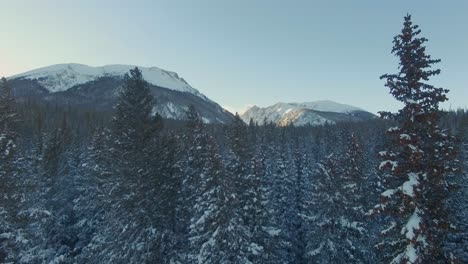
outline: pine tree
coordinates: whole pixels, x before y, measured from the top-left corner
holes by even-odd
[[[293,263],[307,263],[307,243],[310,230],[309,216],[311,215],[311,180],[312,172],[310,166],[310,158],[303,145],[298,142],[302,142],[297,136],[295,140],[294,163],[295,172],[294,187],[294,214],[290,216],[292,223],[292,246],[295,254]]]
[[[97,251],[102,250],[102,246],[106,242],[101,235],[104,230],[103,226],[108,225],[108,220],[107,216],[112,206],[112,201],[107,194],[111,192],[114,187],[112,180],[112,172],[111,168],[113,161],[108,150],[112,144],[109,129],[97,128],[91,138],[86,150],[81,153],[82,157],[80,166],[82,173],[76,183],[78,192],[78,198],[74,201],[74,206],[78,212],[79,218],[83,220],[75,224],[75,228],[81,231],[79,233],[80,254],[76,256],[77,263],[95,263],[93,261]]]
[[[157,256],[161,250],[159,242],[164,232],[162,228],[164,221],[159,213],[159,201],[164,200],[161,196],[161,185],[162,173],[158,173],[159,163],[154,162],[154,158],[158,152],[159,145],[156,135],[162,125],[160,117],[152,113],[154,101],[148,83],[144,80],[140,70],[137,67],[124,76],[122,88],[118,97],[112,124],[108,149],[112,163],[107,167],[107,156],[102,159],[105,163],[103,167],[103,189],[106,190],[105,199],[107,207],[104,216],[106,220],[99,225],[99,234],[93,242],[94,263],[110,262],[119,263],[139,263],[149,261],[163,263]]]
[[[365,229],[365,224],[364,197],[369,193],[365,193],[363,187],[367,179],[365,178],[362,148],[357,138],[356,134],[352,133],[350,137],[346,137],[347,147],[341,161],[342,172],[341,179],[341,183],[339,187],[340,191],[343,195],[342,205],[340,209],[341,215],[340,220],[346,242],[345,244],[347,248],[352,255],[353,262],[358,263],[364,262],[367,254],[364,244],[367,239]]]
[[[337,229],[339,214],[339,203],[342,199],[341,195],[338,191],[339,180],[338,163],[337,159],[334,154],[330,154],[318,164],[318,168],[314,174],[312,193],[312,201],[314,208],[315,214],[313,218],[312,236],[309,242],[307,253],[312,263],[326,263],[340,260],[339,249],[336,247],[337,237],[335,230]]]
[[[253,164],[254,157],[252,147],[249,143],[248,128],[246,124],[242,121],[237,113],[233,122],[229,127],[228,139],[231,150],[228,166],[228,176],[230,179],[230,186],[233,191],[230,197],[236,197],[232,201],[233,210],[230,226],[235,228],[232,234],[236,236],[237,243],[233,244],[239,250],[237,259],[253,262],[262,254],[263,248],[258,241],[254,241],[255,234],[258,229],[257,217],[259,212],[261,211],[258,197],[256,191],[260,189],[261,183],[255,175],[254,171],[255,165]]]
[[[281,224],[280,217],[276,213],[280,210],[278,206],[276,181],[277,163],[276,156],[278,153],[277,149],[274,147],[276,143],[275,138],[276,131],[274,125],[266,122],[264,126],[254,128],[256,135],[251,137],[256,139],[255,144],[256,146],[254,158],[254,172],[256,176],[261,182],[261,188],[258,192],[258,203],[260,203],[262,212],[259,216],[258,228],[254,235],[254,239],[262,246],[263,250],[259,263],[284,263],[292,259],[287,259],[284,248],[287,244],[286,239],[286,230],[281,230]]]
[[[439,103],[446,101],[447,89],[437,88],[427,83],[430,77],[440,73],[440,69],[433,69],[432,66],[441,61],[433,59],[427,54],[424,44],[428,39],[419,36],[421,31],[417,25],[413,25],[410,14],[404,17],[404,26],[400,34],[395,37],[392,51],[400,60],[398,74],[386,74],[380,77],[386,80],[386,84],[394,98],[405,105],[397,114],[381,112],[381,116],[396,121],[399,126],[388,129],[388,135],[393,144],[387,151],[383,151],[379,153],[383,160],[379,167],[383,171],[382,182],[387,189],[381,196],[381,203],[373,209],[377,212],[388,212],[392,218],[390,226],[383,231],[384,239],[380,246],[386,248],[384,259],[388,259],[393,263],[437,263],[447,261],[447,257],[444,253],[441,246],[450,227],[447,217],[446,207],[444,203],[448,194],[446,175],[452,171],[453,167],[450,163],[454,156],[452,137],[437,126],[440,116]]]
[[[144,80],[141,71],[137,68],[130,70],[130,74],[125,74],[123,86],[118,98],[113,119],[112,133],[116,144],[112,150],[116,163],[116,176],[122,181],[120,187],[124,188],[119,191],[129,207],[133,207],[135,202],[143,195],[141,187],[145,185],[145,178],[148,178],[151,172],[148,161],[149,159],[148,154],[152,145],[148,144],[157,130],[159,121],[157,116],[152,116],[152,112],[154,100],[149,88],[149,84]]]
[[[15,161],[17,133],[16,134],[14,126],[17,116],[14,107],[15,101],[5,78],[0,79],[0,234],[7,234],[0,237],[0,262],[5,262],[15,260],[13,254],[15,246],[13,231],[16,229],[13,226],[17,209],[15,207],[17,197],[16,188],[17,183],[15,178],[17,174],[16,161]]]
[[[267,152],[265,139],[260,132],[258,126],[251,122],[248,131],[250,146],[257,146],[252,148],[252,154],[250,163],[252,172],[250,180],[251,192],[251,208],[249,214],[253,217],[250,226],[250,231],[252,235],[251,252],[251,256],[250,260],[254,263],[275,263],[275,259],[273,255],[274,251],[271,244],[277,242],[278,231],[271,225],[270,220],[272,217],[271,211],[269,211],[268,198],[270,191],[268,188],[268,178],[269,171],[267,163]]]
[[[15,131],[14,126],[17,116],[14,109],[15,101],[5,78],[0,79],[0,167],[0,178],[2,182],[2,193],[9,193],[13,187],[7,184],[12,184],[14,169],[15,169],[14,160],[15,155],[17,134]]]
[[[232,199],[229,195],[232,190],[228,185],[227,179],[223,177],[224,171],[221,159],[217,151],[216,146],[212,138],[208,138],[205,133],[198,136],[205,138],[203,145],[197,145],[193,147],[198,150],[199,157],[196,158],[203,163],[200,171],[195,198],[195,202],[194,209],[190,223],[189,230],[190,253],[188,260],[189,263],[220,263],[225,262],[231,258],[229,254],[237,254],[229,250],[229,244],[233,242],[229,235],[229,222],[232,217]]]
[[[156,165],[156,169],[152,174],[146,185],[145,191],[148,195],[147,201],[155,205],[147,204],[152,208],[151,212],[152,224],[158,228],[160,232],[157,243],[157,256],[151,261],[159,263],[176,263],[183,262],[186,252],[182,250],[187,244],[187,215],[183,195],[184,187],[190,187],[185,185],[184,180],[183,165],[185,164],[183,155],[184,149],[179,135],[173,135],[171,133],[158,136],[153,144],[159,148],[153,148],[151,163]]]
[[[272,196],[271,201],[273,206],[275,222],[275,226],[279,231],[279,236],[278,258],[283,262],[295,261],[301,250],[298,250],[296,240],[298,238],[296,233],[297,215],[296,207],[297,191],[296,187],[297,175],[297,170],[294,166],[293,152],[291,144],[288,140],[289,136],[285,128],[279,128],[277,132],[274,149],[270,158],[274,161],[272,180]]]
[[[468,263],[468,223],[466,220],[468,217],[468,117],[464,111],[459,113],[464,117],[458,127],[459,131],[458,135],[459,141],[457,142],[459,146],[458,164],[460,168],[457,172],[453,174],[450,180],[451,183],[457,187],[451,193],[448,203],[450,206],[450,219],[454,225],[455,230],[449,237],[446,243],[444,243],[444,247],[448,253],[453,255],[459,263]]]
[[[17,134],[14,129],[14,124],[16,120],[17,116],[14,109],[15,100],[14,100],[11,89],[9,87],[5,78],[1,78],[0,81],[0,160],[1,168],[0,172],[2,176],[12,171],[14,167],[13,162],[13,158],[15,154],[16,145],[15,143],[17,136]]]
[[[169,151],[166,153],[172,153],[174,160],[166,162],[167,166],[177,166],[171,169],[167,167],[162,171],[170,171],[179,170],[178,173],[171,173],[164,177],[165,181],[164,188],[168,194],[172,192],[172,199],[166,202],[168,208],[172,212],[166,215],[173,215],[173,226],[169,227],[177,238],[176,249],[173,250],[172,262],[185,262],[190,260],[192,256],[197,255],[193,251],[199,248],[188,250],[190,247],[189,235],[191,220],[194,214],[197,197],[201,194],[201,179],[206,171],[210,161],[209,145],[210,138],[206,132],[201,117],[193,105],[190,105],[186,113],[187,120],[185,129],[180,141],[180,148],[179,152]],[[172,146],[176,145],[173,138],[166,144],[162,144],[168,149]]]
[[[336,154],[330,154],[324,160],[320,162],[313,180],[313,196],[312,200],[316,214],[314,217],[314,223],[312,236],[308,248],[308,255],[313,263],[337,263],[345,261],[352,263],[359,263],[354,254],[355,249],[348,234],[350,229],[355,229],[358,233],[361,228],[355,223],[350,223],[345,214],[346,197],[343,188],[345,186],[344,182],[342,164]]]
[[[140,149],[151,134],[153,130],[151,119],[152,119],[153,100],[154,100],[149,88],[149,84],[144,80],[141,71],[137,68],[130,70],[130,74],[126,74],[124,77],[124,82],[118,98],[118,101],[115,107],[115,115],[113,119],[114,131],[119,139],[118,146],[124,150]]]

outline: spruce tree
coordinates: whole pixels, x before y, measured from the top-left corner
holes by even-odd
[[[75,184],[78,192],[78,197],[75,201],[74,206],[78,210],[78,215],[83,221],[78,222],[74,227],[80,230],[80,235],[79,243],[82,248],[80,249],[81,253],[75,257],[78,263],[91,263],[97,251],[102,250],[102,247],[105,242],[102,235],[104,230],[103,226],[109,225],[107,216],[112,205],[112,201],[107,194],[115,187],[111,180],[112,178],[111,168],[113,161],[108,150],[111,145],[110,130],[98,127],[89,140],[86,150],[81,153],[82,157],[80,167],[82,174]]]
[[[201,117],[194,106],[190,105],[185,113],[187,119],[185,128],[179,144],[179,150],[174,149],[175,142],[174,138],[167,140],[167,143],[161,143],[164,147],[165,152],[171,154],[165,156],[173,156],[174,161],[170,161],[162,157],[166,164],[162,171],[167,172],[173,172],[164,176],[164,190],[171,199],[165,201],[166,205],[163,214],[169,215],[173,215],[173,224],[170,228],[178,240],[176,244],[177,248],[172,251],[175,253],[171,261],[176,262],[183,262],[191,259],[193,255],[197,254],[192,252],[199,249],[190,249],[189,232],[190,231],[191,219],[195,213],[195,206],[197,198],[201,193],[201,179],[205,174],[210,161],[210,156],[208,142],[210,138],[206,132]],[[176,169],[178,172],[174,173]],[[167,211],[171,213],[164,213]]]
[[[118,97],[118,101],[115,107],[115,114],[113,120],[113,129],[117,140],[116,145],[120,151],[130,151],[141,150],[155,129],[155,119],[152,115],[154,100],[150,90],[149,85],[143,78],[141,71],[137,68],[130,70],[130,74],[125,74],[123,82],[123,86]]]
[[[206,134],[198,135],[205,138],[203,145],[198,145],[194,146],[200,156],[196,158],[203,162],[203,166],[200,168],[197,180],[198,181],[192,215],[190,222],[189,230],[190,253],[188,256],[188,263],[220,263],[229,259],[232,254],[238,254],[228,249],[231,242],[229,234],[229,220],[232,219],[233,201],[229,195],[232,190],[228,185],[227,179],[223,177],[224,171],[220,157],[213,139],[206,136]]]
[[[163,234],[162,229],[164,221],[156,208],[161,204],[157,201],[164,200],[161,196],[161,183],[162,173],[157,172],[159,163],[153,162],[159,146],[155,137],[161,126],[160,117],[152,113],[154,100],[148,84],[144,79],[140,70],[136,67],[124,76],[122,86],[117,101],[111,129],[109,151],[112,162],[105,180],[106,202],[109,206],[105,214],[107,222],[103,222],[99,227],[100,241],[96,238],[97,246],[94,250],[96,257],[93,261],[96,263],[109,262],[121,263],[154,261],[160,263],[165,263],[156,257],[161,250],[160,244],[156,243]],[[115,241],[110,244],[107,239]]]
[[[448,252],[454,256],[459,263],[468,263],[468,221],[465,220],[468,219],[468,116],[464,113],[465,116],[458,127],[458,144],[459,148],[458,157],[460,169],[452,175],[450,181],[455,187],[453,191],[451,191],[450,197],[448,203],[450,206],[450,219],[454,225],[455,232],[451,233],[444,246],[444,247]]]
[[[349,262],[360,263],[364,262],[367,251],[364,245],[367,238],[365,222],[364,199],[368,193],[365,193],[363,187],[367,180],[365,177],[364,168],[363,151],[361,146],[355,133],[352,133],[346,140],[347,145],[343,156],[341,160],[342,173],[341,178],[341,183],[339,187],[340,191],[343,195],[342,205],[340,209],[341,214],[340,219],[345,246],[351,253],[353,260]]]
[[[117,195],[121,195],[124,203],[128,202],[127,206],[131,207],[144,195],[142,187],[146,185],[145,181],[151,173],[149,163],[151,148],[156,146],[148,144],[154,135],[158,124],[156,116],[152,116],[152,112],[154,100],[150,90],[149,85],[143,78],[141,71],[137,68],[130,70],[130,74],[125,75],[122,89],[121,89],[115,109],[115,113],[113,120],[112,135],[115,141],[114,147],[111,149],[116,163],[113,167],[116,169],[115,175],[121,182]]]
[[[0,165],[1,163],[0,171],[1,175],[5,175],[13,170],[13,158],[15,154],[17,133],[15,132],[14,125],[17,115],[14,109],[15,100],[14,100],[11,89],[9,87],[5,78],[1,78],[0,81]]]
[[[305,149],[305,144],[301,144],[305,141],[301,141],[296,135],[295,139],[294,162],[295,173],[294,184],[294,213],[291,217],[292,227],[292,247],[295,254],[294,259],[294,263],[307,263],[307,249],[308,235],[310,231],[309,217],[311,213],[310,203],[311,199],[311,181],[312,171],[310,167],[311,164],[309,156]]]
[[[15,179],[17,172],[15,161],[17,133],[15,131],[14,124],[17,117],[14,107],[15,101],[5,78],[0,79],[0,233],[9,235],[0,237],[0,262],[5,262],[14,260],[13,254],[15,246],[14,235],[13,235],[16,211],[15,205],[16,203],[16,183]]]
[[[382,117],[396,121],[398,125],[388,130],[388,136],[393,144],[388,150],[379,153],[383,160],[379,166],[382,172],[382,182],[387,190],[381,194],[381,202],[374,208],[374,212],[385,212],[390,214],[392,219],[389,226],[382,232],[384,238],[379,246],[385,248],[383,258],[394,263],[437,263],[447,261],[449,257],[442,251],[442,244],[450,227],[448,220],[445,202],[448,194],[446,175],[454,170],[451,162],[454,156],[452,138],[446,131],[442,131],[438,126],[440,115],[439,104],[447,100],[448,89],[434,87],[427,83],[430,77],[440,74],[440,70],[432,67],[441,60],[432,59],[427,53],[424,44],[428,39],[419,36],[421,29],[411,21],[411,16],[407,15],[404,19],[403,31],[394,38],[392,51],[399,59],[399,72],[395,74],[386,74],[380,77],[386,80],[386,85],[396,100],[404,104],[403,108],[396,113],[381,112]]]
[[[275,226],[279,231],[279,246],[277,254],[281,261],[285,262],[295,259],[299,255],[297,250],[295,241],[297,238],[295,232],[295,222],[297,214],[296,207],[296,177],[297,169],[294,168],[294,163],[292,146],[288,140],[289,136],[285,128],[278,128],[273,152],[271,158],[274,162],[272,177],[272,198],[275,222]]]
[[[359,263],[355,257],[354,247],[348,235],[348,228],[354,228],[359,233],[360,227],[355,223],[350,223],[344,214],[345,204],[345,194],[342,189],[344,185],[343,172],[340,160],[337,155],[332,153],[319,163],[318,168],[314,176],[312,200],[315,213],[313,224],[313,233],[308,248],[308,255],[312,263],[339,263],[345,261],[352,263]]]
[[[260,210],[256,190],[258,190],[260,183],[254,173],[253,157],[254,157],[252,148],[248,139],[248,127],[241,119],[237,113],[233,122],[229,127],[228,139],[231,150],[228,166],[228,176],[230,179],[230,186],[233,191],[233,207],[230,226],[235,228],[233,234],[236,236],[234,245],[238,251],[236,259],[242,260],[255,261],[261,254],[263,247],[253,238],[257,228],[256,218]]]

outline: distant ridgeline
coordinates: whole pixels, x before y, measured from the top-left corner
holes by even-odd
[[[48,102],[52,105],[75,107],[85,109],[92,109],[100,111],[111,111],[121,88],[123,75],[136,66],[124,65],[111,65],[100,67],[94,67],[78,64],[60,64],[34,70],[17,75],[8,78],[9,85],[12,89],[15,96],[19,102],[36,101]],[[150,68],[140,67],[144,79],[150,84],[151,92],[155,99],[153,112],[158,113],[163,117],[167,119],[183,120],[190,105],[194,105],[205,123],[230,123],[233,119],[233,115],[189,85],[184,79],[179,77],[176,73],[167,71],[154,67]]]
[[[59,64],[30,71],[9,77],[9,84],[18,102],[41,102],[60,107],[70,107],[85,110],[111,112],[122,84],[122,76],[135,66],[125,65],[111,65],[100,67],[92,67],[80,64]],[[151,91],[155,99],[153,113],[159,113],[164,119],[183,120],[187,118],[185,114],[190,104],[194,106],[200,114],[204,123],[226,124],[233,120],[233,115],[189,85],[184,79],[179,77],[176,73],[167,71],[154,67],[150,68],[140,67],[144,79],[151,84]],[[319,101],[306,103],[279,103],[266,108],[252,107],[240,116],[246,123],[253,122],[261,124],[265,121],[281,126],[290,125],[300,126],[305,125],[313,125],[332,124],[345,121],[360,121],[375,118],[374,115],[359,108],[328,101]]]
[[[359,108],[330,101],[315,101],[317,102],[299,103],[278,103],[269,107],[261,108],[254,106],[250,108],[240,116],[247,124],[251,120],[257,124],[272,123],[281,126],[293,125],[297,126],[312,125],[334,124],[338,122],[362,121],[377,118],[374,114],[370,113]]]

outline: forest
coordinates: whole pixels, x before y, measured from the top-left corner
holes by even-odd
[[[158,99],[151,96],[147,83],[137,67],[126,75],[113,113],[30,101],[17,103],[5,78],[0,83],[0,263],[310,263],[468,263],[468,189],[466,171],[468,167],[468,111],[441,111],[438,104],[447,100],[448,90],[432,86],[426,82],[440,71],[430,67],[438,62],[425,53],[425,38],[417,37],[420,32],[407,15],[401,34],[395,37],[393,52],[400,60],[399,73],[381,76],[392,96],[403,105],[398,113],[381,112],[381,118],[358,122],[343,122],[318,126],[277,126],[272,123],[244,123],[237,114],[231,124],[205,124],[194,107],[188,107],[186,121],[167,120],[151,112]]]

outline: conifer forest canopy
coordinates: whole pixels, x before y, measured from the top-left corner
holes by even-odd
[[[437,60],[428,55],[425,47],[431,43],[407,14],[401,30],[393,39],[391,55],[397,58],[396,72],[381,75],[386,91],[403,107],[395,113],[380,112],[380,117],[303,126],[279,125],[272,122],[244,122],[239,115],[223,117],[230,122],[206,122],[200,113],[211,111],[202,97],[189,97],[194,102],[203,102],[203,109],[191,105],[186,108],[184,121],[165,118],[153,108],[161,101],[152,94],[150,85],[139,68],[133,68],[124,77],[112,111],[88,106],[19,99],[14,81],[3,78],[0,82],[0,263],[165,263],[169,264],[324,263],[468,263],[468,113],[464,110],[444,111],[438,106],[450,97],[449,89],[432,85],[431,78],[440,74]]]

